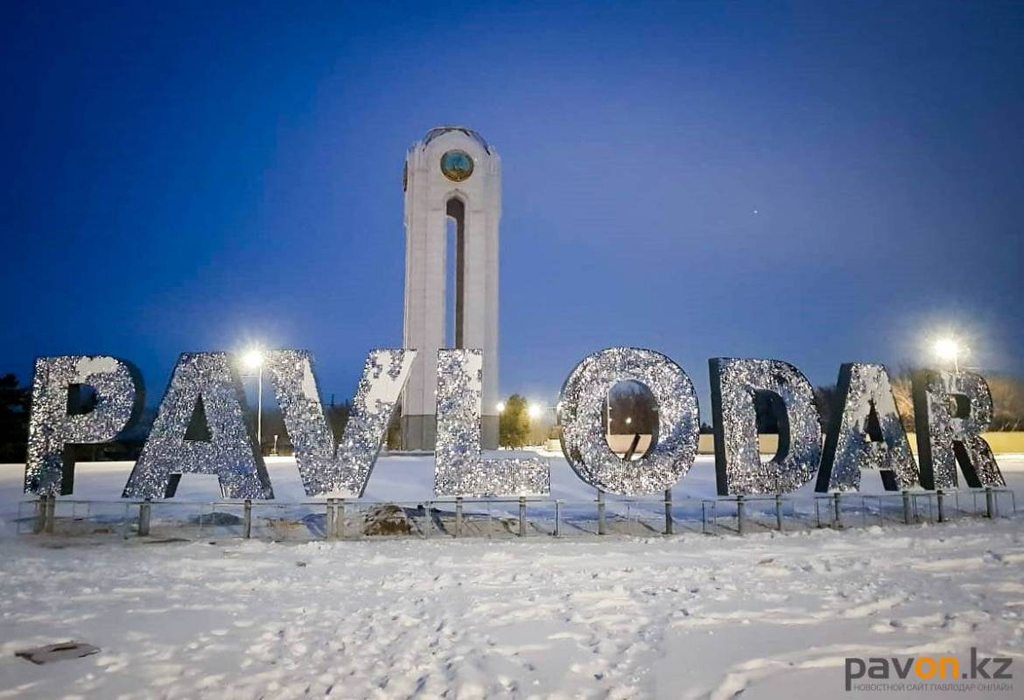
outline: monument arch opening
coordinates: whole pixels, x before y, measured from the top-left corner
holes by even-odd
[[[465,229],[465,202],[454,194],[447,202],[446,251],[447,257],[445,295],[447,327],[446,347],[456,349],[465,349],[463,328],[464,308]]]

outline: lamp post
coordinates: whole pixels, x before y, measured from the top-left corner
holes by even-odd
[[[262,403],[263,389],[262,382],[263,352],[258,348],[253,348],[245,353],[242,359],[245,366],[251,371],[255,371],[257,378],[257,405],[258,409],[257,424],[257,438],[261,456],[263,452],[262,441]]]

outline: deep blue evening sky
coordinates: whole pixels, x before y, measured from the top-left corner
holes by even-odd
[[[675,358],[707,397],[707,357],[772,357],[794,362],[816,383],[833,382],[840,361],[920,362],[926,339],[944,327],[969,336],[974,366],[1023,373],[1024,6],[999,3],[814,3],[651,5],[430,3],[429,8],[356,4],[166,3],[8,5],[0,34],[2,82],[0,220],[4,244],[1,368],[28,378],[34,356],[84,353],[121,355],[141,365],[154,404],[180,351],[242,348],[248,340],[315,351],[324,396],[351,394],[368,349],[401,344],[404,240],[401,179],[406,149],[435,125],[461,124],[478,129],[504,157],[501,310],[501,390],[552,400],[566,374],[585,354],[617,343],[651,347]]]

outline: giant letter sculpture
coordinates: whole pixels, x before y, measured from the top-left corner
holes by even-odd
[[[955,372],[922,370],[913,375],[913,389],[916,427],[921,468],[921,483],[927,489],[946,489],[958,487],[957,462],[969,487],[1002,486],[1005,482],[990,447],[981,435],[991,422],[993,411],[991,394],[985,379],[977,374],[963,371]]]
[[[718,492],[721,496],[792,492],[813,478],[821,455],[821,425],[811,384],[797,368],[787,363],[775,360],[713,358],[709,361],[714,432],[714,443]],[[765,392],[772,394],[782,403],[776,416],[779,432],[778,448],[774,457],[765,464],[760,457],[755,400],[756,394]]]
[[[365,490],[395,410],[400,393],[409,375],[416,354],[415,350],[378,350],[371,351],[365,363],[363,372],[340,443],[336,446],[330,426],[325,418],[313,369],[311,352],[284,350],[268,352],[265,361],[294,451],[298,467],[307,497],[339,492],[349,496],[361,497]]]
[[[98,356],[64,356],[37,359],[35,365],[24,486],[24,491],[47,495],[67,495],[73,492],[75,460],[73,455],[65,451],[69,445],[101,443],[113,440],[136,420],[141,411],[144,395],[141,376],[132,364],[112,357]],[[89,411],[69,413],[69,392],[77,386],[88,386],[95,390],[95,404]]]
[[[173,497],[182,473],[216,474],[224,497],[240,499],[271,499],[273,493],[264,462],[247,424],[244,390],[227,353],[186,353],[180,357],[160,406],[151,431],[123,492],[124,498],[146,498]],[[209,433],[209,440],[193,440],[186,437],[189,426],[201,406]]]
[[[480,444],[481,395],[483,355],[480,349],[438,350],[437,395],[436,413],[437,433],[435,452],[435,495],[442,496],[542,495],[550,493],[549,466],[545,460],[538,458],[483,459]]]
[[[894,398],[888,373],[882,364],[845,363],[841,366],[837,386],[837,404],[833,409],[816,486],[818,492],[860,490],[862,469],[879,469],[884,488],[888,490],[907,490],[919,482],[919,473]]]
[[[669,489],[687,473],[695,458],[699,435],[699,419],[697,397],[690,379],[680,367],[665,355],[646,349],[619,347],[604,350],[587,357],[576,366],[563,385],[558,408],[562,450],[568,463],[583,481],[601,490],[624,495],[652,494]],[[602,421],[602,411],[610,391],[617,383],[631,380],[647,385],[658,405],[658,441],[640,460],[625,462],[609,448]]]

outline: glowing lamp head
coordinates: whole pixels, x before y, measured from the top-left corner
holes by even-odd
[[[499,413],[503,413],[505,409],[505,403],[503,402],[498,402],[496,405],[496,409]]]
[[[542,412],[542,407],[535,404],[531,404],[528,408],[528,415],[530,419],[535,419],[540,417]]]
[[[935,341],[933,349],[935,354],[940,360],[952,362],[957,360],[963,352],[963,349],[955,338],[949,337],[944,337]]]
[[[250,370],[255,370],[261,367],[263,363],[264,357],[261,350],[255,348],[247,351],[242,355],[242,362],[245,367]]]

